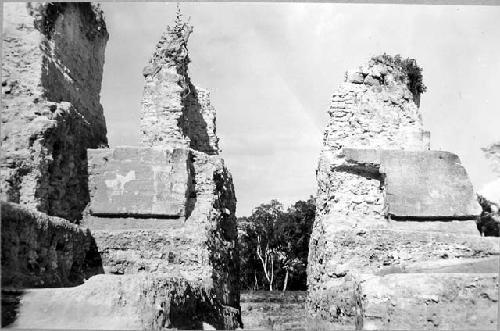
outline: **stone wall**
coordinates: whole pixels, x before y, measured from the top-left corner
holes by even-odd
[[[335,151],[343,147],[413,149],[418,150],[429,149],[429,133],[423,130],[422,118],[417,106],[413,101],[413,95],[404,81],[400,81],[395,78],[405,74],[398,68],[372,60],[366,65],[356,70],[347,71],[345,81],[333,94],[328,112],[329,119],[323,138],[323,150]]]
[[[1,228],[2,242],[2,289],[34,287],[57,287],[72,286],[83,283],[83,280],[97,273],[102,273],[101,259],[98,253],[96,244],[88,229],[82,228],[58,217],[50,217],[42,213],[30,210],[13,203],[2,202],[1,206],[2,224]]]
[[[364,277],[380,280],[385,275],[394,273],[398,281],[401,274],[414,272],[428,278],[434,269],[417,269],[418,264],[457,263],[461,266],[452,271],[445,271],[436,288],[421,288],[424,293],[441,297],[458,290],[462,281],[471,281],[474,277],[460,263],[468,259],[476,260],[477,273],[484,269],[486,258],[500,254],[497,240],[480,237],[475,220],[480,211],[471,183],[457,156],[447,152],[429,151],[429,133],[423,130],[421,116],[417,106],[421,96],[409,90],[407,74],[399,68],[375,59],[356,70],[346,72],[346,81],[333,96],[317,172],[318,191],[316,199],[317,212],[309,245],[307,310],[311,325],[320,329],[380,328],[414,329],[422,327],[418,310],[404,311],[405,299],[401,298],[398,305],[387,308],[379,303],[381,297],[372,295],[371,288],[362,286]],[[441,320],[441,328],[451,325],[446,310],[460,303],[443,299],[435,310]],[[465,272],[463,279],[447,288],[444,273]],[[407,315],[405,321],[391,324],[387,322],[393,310]],[[466,320],[467,327],[478,327],[473,320]],[[395,297],[412,289],[402,287]],[[488,287],[494,286],[495,282],[487,280]],[[372,323],[379,318],[384,319],[383,323]],[[407,307],[419,306],[418,300]],[[487,316],[491,319],[497,322],[496,316]]]
[[[87,164],[86,149],[107,145],[105,121],[99,99],[104,59],[104,50],[108,35],[101,11],[97,6],[89,3],[9,3],[4,5],[4,17],[2,75],[2,158],[1,162],[2,188],[2,200],[19,203],[46,213],[78,222],[89,199],[87,187]]]
[[[218,139],[215,134],[215,109],[210,103],[208,92],[193,86],[187,73],[188,58],[187,41],[193,27],[177,20],[175,27],[169,27],[162,36],[148,65],[144,70],[145,86],[141,113],[142,147],[118,147],[107,149],[89,149],[89,180],[91,200],[83,223],[91,229],[102,257],[105,272],[121,277],[132,276],[142,277],[146,272],[159,277],[177,277],[186,281],[193,287],[203,289],[208,298],[200,298],[198,305],[209,309],[215,326],[222,328],[235,328],[241,325],[239,294],[239,262],[235,211],[236,201],[232,177],[218,153]],[[208,300],[210,304],[202,304],[203,300]],[[198,314],[195,309],[190,315]]]
[[[192,27],[183,22],[176,22],[176,26],[167,28],[157,45],[148,65],[144,68],[143,73],[146,82],[143,95],[141,115],[141,141],[144,146],[170,145],[190,147],[196,150],[211,154],[218,154],[218,139],[216,135],[215,119],[215,109],[211,106],[208,92],[193,85],[188,75],[187,68],[190,61],[187,46],[189,37],[192,32]]]
[[[498,276],[495,272],[485,273],[442,273],[425,273],[390,274],[382,277],[366,276],[357,284],[356,294],[357,330],[402,330],[406,329],[421,330],[433,330],[437,329],[448,330],[458,329],[479,330],[497,330],[498,290]]]

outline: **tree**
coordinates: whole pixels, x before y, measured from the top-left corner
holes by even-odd
[[[267,204],[263,204],[255,208],[250,218],[253,223],[257,242],[256,249],[256,254],[260,261],[269,286],[269,291],[272,291],[275,279],[275,265],[278,255],[280,240],[278,233],[278,229],[280,218],[283,217],[283,205],[277,200],[271,200],[271,202]]]
[[[276,200],[272,200],[268,203],[260,205],[254,209],[250,217],[239,218],[241,263],[241,280],[243,288],[259,289],[261,284],[265,283],[270,291],[279,288],[285,289],[306,289],[306,271],[309,239],[315,215],[315,207],[314,200],[311,196],[308,201],[298,201],[284,212],[282,204]]]
[[[309,240],[312,230],[316,210],[314,198],[312,196],[306,201],[299,201],[290,207],[280,221],[279,228],[281,246],[280,246],[283,258],[283,268],[285,272],[283,291],[287,289],[290,274],[294,277],[297,283],[295,286],[305,288],[306,284],[306,272],[309,244]]]

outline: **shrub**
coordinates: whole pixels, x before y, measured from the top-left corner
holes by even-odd
[[[423,82],[423,77],[422,73],[423,69],[417,65],[416,60],[408,58],[404,59],[398,54],[393,57],[385,53],[378,56],[373,57],[372,60],[376,63],[380,63],[392,67],[395,71],[400,73],[400,75],[396,75],[394,79],[398,79],[401,81],[406,83],[409,90],[415,95],[424,93],[427,89]]]

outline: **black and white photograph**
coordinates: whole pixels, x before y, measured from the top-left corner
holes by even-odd
[[[1,327],[19,330],[499,330],[500,221],[500,105],[500,2],[493,0],[382,1],[356,0],[305,2],[176,1],[166,2],[2,2],[0,199],[1,209]]]

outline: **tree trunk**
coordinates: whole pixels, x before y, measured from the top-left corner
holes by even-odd
[[[289,269],[286,269],[286,274],[284,282],[283,291],[284,293],[286,290],[288,281],[289,273]]]
[[[270,291],[273,291],[273,287],[272,284],[273,286],[274,274],[274,257],[271,257],[271,272],[269,288]]]

